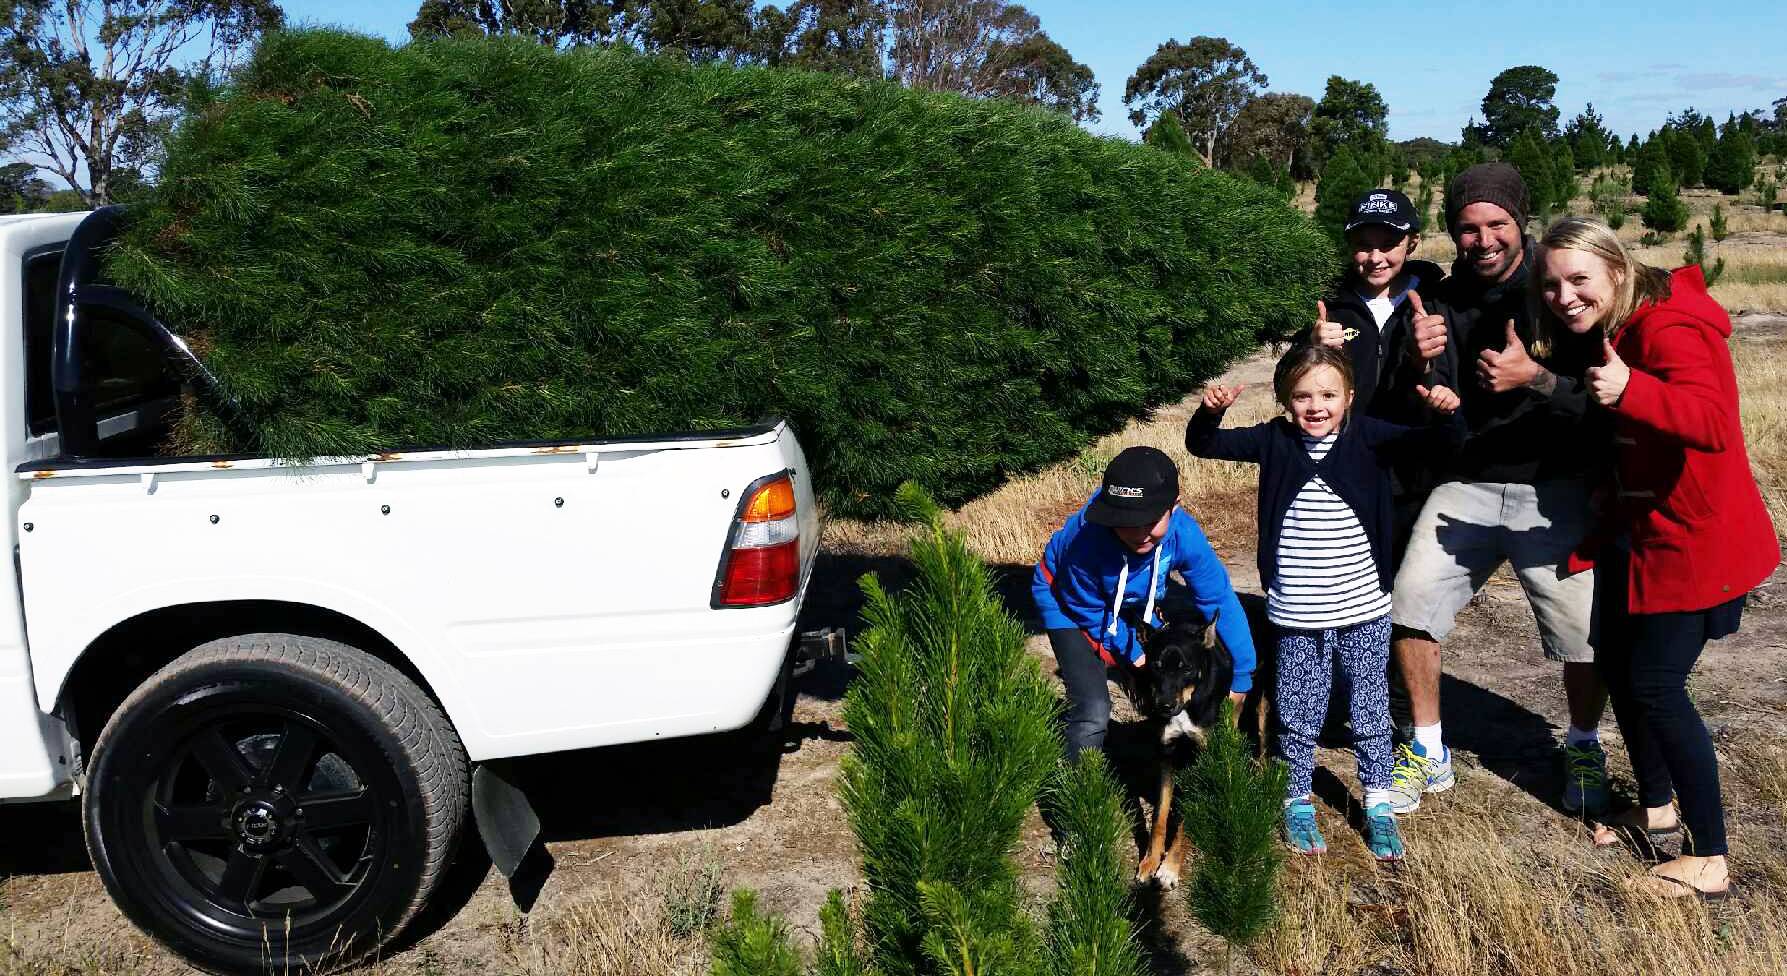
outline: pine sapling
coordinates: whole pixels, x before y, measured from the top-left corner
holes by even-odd
[[[820,912],[821,932],[813,976],[870,976],[871,971],[858,946],[855,923],[841,891],[832,888]]]
[[[1713,264],[1708,266],[1706,251],[1705,232],[1701,225],[1697,224],[1687,239],[1687,247],[1683,254],[1684,265],[1698,265],[1702,270],[1706,283],[1709,287],[1717,281],[1725,269],[1725,261],[1721,257]]]
[[[1040,968],[1043,948],[1023,908],[1012,851],[1060,751],[1055,725],[1057,697],[1026,650],[1023,626],[1007,613],[982,562],[968,551],[961,534],[944,530],[935,505],[914,489],[901,489],[902,507],[931,521],[912,547],[914,581],[899,595],[889,594],[872,575],[864,578],[866,629],[859,641],[859,671],[846,696],[844,717],[856,740],[842,764],[842,800],[857,840],[869,893],[862,924],[874,966],[891,976],[927,971],[923,959],[939,944],[1002,958],[1026,958]]]
[[[1178,783],[1178,799],[1188,833],[1198,852],[1195,871],[1186,891],[1194,915],[1208,929],[1225,940],[1231,952],[1256,940],[1277,916],[1276,886],[1284,855],[1277,833],[1288,775],[1281,762],[1256,760],[1234,723],[1233,706],[1225,700],[1219,720],[1207,732],[1204,747],[1191,767],[1181,772]]]
[[[1708,227],[1715,242],[1723,242],[1729,235],[1728,222],[1722,210],[1722,205],[1715,204],[1710,215]]]
[[[762,914],[757,908],[755,892],[741,888],[733,893],[732,916],[726,924],[715,931],[711,939],[713,958],[711,976],[801,976],[803,970],[800,956],[792,941],[787,925],[779,916]]]
[[[919,882],[927,927],[921,947],[933,973],[945,976],[976,976],[1002,974],[1013,976],[1043,976],[1038,951],[1027,929],[1011,926],[989,916],[953,885],[942,882]]]
[[[1122,793],[1101,751],[1084,749],[1072,764],[1062,767],[1046,804],[1061,839],[1057,871],[1058,891],[1048,913],[1048,948],[1052,971],[1057,976],[1143,976],[1144,970],[1134,926],[1133,906],[1129,893],[1129,872],[1121,852],[1129,836],[1131,823],[1124,810]]]

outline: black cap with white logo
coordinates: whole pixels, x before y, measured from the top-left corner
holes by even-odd
[[[1154,447],[1136,446],[1124,450],[1107,466],[1100,492],[1088,507],[1085,518],[1092,523],[1109,527],[1153,526],[1178,500],[1179,472],[1170,457]]]
[[[1354,202],[1343,230],[1349,232],[1358,227],[1373,224],[1380,224],[1405,233],[1420,230],[1420,218],[1409,198],[1401,192],[1390,189],[1374,189],[1364,194]]]

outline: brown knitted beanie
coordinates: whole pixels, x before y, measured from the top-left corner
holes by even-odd
[[[1509,213],[1524,231],[1528,215],[1528,198],[1525,185],[1519,172],[1513,165],[1505,162],[1491,162],[1471,166],[1456,175],[1447,186],[1444,201],[1447,230],[1451,232],[1460,212],[1472,203],[1485,202],[1501,207]]]

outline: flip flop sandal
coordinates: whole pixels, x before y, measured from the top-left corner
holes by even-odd
[[[1635,824],[1602,823],[1597,824],[1592,841],[1594,847],[1603,848],[1619,845],[1620,840],[1616,838],[1603,841],[1598,839],[1601,831],[1606,830],[1615,834],[1628,833],[1640,835],[1647,841],[1655,841],[1666,840],[1679,834],[1682,829],[1680,822],[1674,825],[1661,828],[1641,827]]]
[[[1728,880],[1726,889],[1715,891],[1703,890],[1674,877],[1649,872],[1641,876],[1627,880],[1622,885],[1629,893],[1644,890],[1662,899],[1697,898],[1703,902],[1727,900],[1733,896],[1735,888]],[[1666,886],[1660,888],[1650,883],[1654,882],[1665,882]]]

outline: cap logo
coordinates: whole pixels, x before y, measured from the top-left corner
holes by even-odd
[[[1111,485],[1106,488],[1107,492],[1118,497],[1125,498],[1143,498],[1145,493],[1143,489],[1134,487]]]
[[[1368,200],[1360,204],[1357,212],[1361,214],[1395,214],[1397,209],[1396,204],[1388,199],[1384,194],[1373,194]]]

